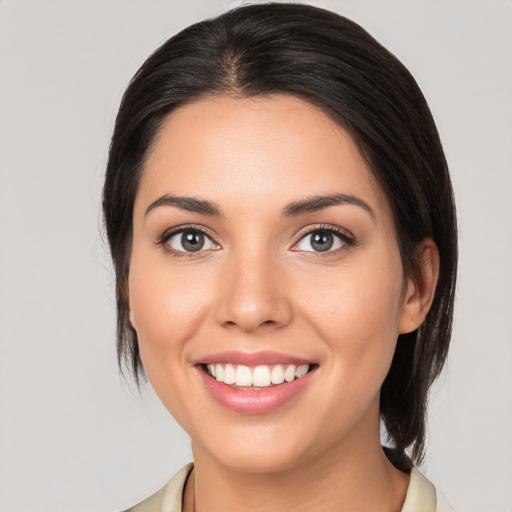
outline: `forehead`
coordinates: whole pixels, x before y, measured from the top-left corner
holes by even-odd
[[[145,163],[136,203],[136,208],[150,203],[163,194],[168,193],[202,197],[219,202],[250,208],[265,205],[269,208],[306,196],[339,193],[357,195],[375,208],[387,210],[387,202],[351,136],[321,110],[303,100],[287,95],[276,95],[268,97],[243,98],[217,97],[198,100],[178,108],[164,120]]]

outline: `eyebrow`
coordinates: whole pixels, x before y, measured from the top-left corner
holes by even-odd
[[[216,203],[192,197],[173,196],[169,194],[166,194],[149,205],[145,212],[145,216],[154,209],[163,206],[174,206],[184,210],[218,217],[223,216],[220,208]]]
[[[302,200],[292,202],[282,210],[282,217],[291,217],[313,212],[318,211],[330,206],[348,204],[360,207],[368,213],[374,221],[377,219],[372,208],[363,200],[356,196],[344,194],[330,194],[328,195],[321,195],[308,197]]]
[[[360,207],[368,213],[374,221],[376,218],[373,209],[364,201],[356,196],[345,194],[314,195],[298,201],[293,201],[283,208],[281,215],[284,218],[297,216],[318,211],[331,206],[349,204]],[[188,211],[219,217],[224,216],[219,205],[213,202],[192,197],[174,196],[169,194],[165,194],[150,204],[146,210],[145,215],[154,209],[163,206],[173,206]]]

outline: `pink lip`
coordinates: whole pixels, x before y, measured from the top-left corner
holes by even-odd
[[[216,401],[225,407],[236,413],[254,415],[267,413],[281,407],[301,392],[310,382],[316,370],[311,371],[303,377],[271,387],[265,388],[258,390],[247,390],[237,389],[216,380],[208,374],[202,366],[197,366],[198,371],[207,390]]]
[[[312,361],[281,353],[268,351],[255,352],[227,351],[206,356],[195,362],[195,364],[203,364],[230,363],[236,365],[243,365],[252,367],[260,365],[292,364],[299,365],[312,364]]]

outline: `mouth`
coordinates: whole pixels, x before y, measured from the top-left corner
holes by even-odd
[[[302,378],[317,366],[313,364],[284,364],[249,366],[226,363],[204,364],[203,369],[207,374],[218,382],[223,383],[235,389],[248,390],[255,390],[269,388],[292,382],[297,379]]]
[[[318,364],[301,359],[266,353],[255,354],[225,353],[205,359],[195,365],[203,383],[210,395],[218,403],[224,407],[236,413],[253,415],[267,413],[282,407],[304,391],[313,380],[319,366]]]

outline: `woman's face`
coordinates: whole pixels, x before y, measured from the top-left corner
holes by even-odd
[[[145,164],[133,213],[133,242],[129,280],[130,318],[138,337],[144,368],[160,399],[191,436],[195,456],[209,457],[230,468],[254,471],[273,471],[297,466],[320,456],[335,456],[368,442],[379,443],[379,389],[389,369],[398,335],[409,320],[406,305],[411,282],[405,282],[389,205],[349,135],[322,112],[302,100],[284,95],[246,99],[219,97],[200,100],[177,109],[166,119]]]

